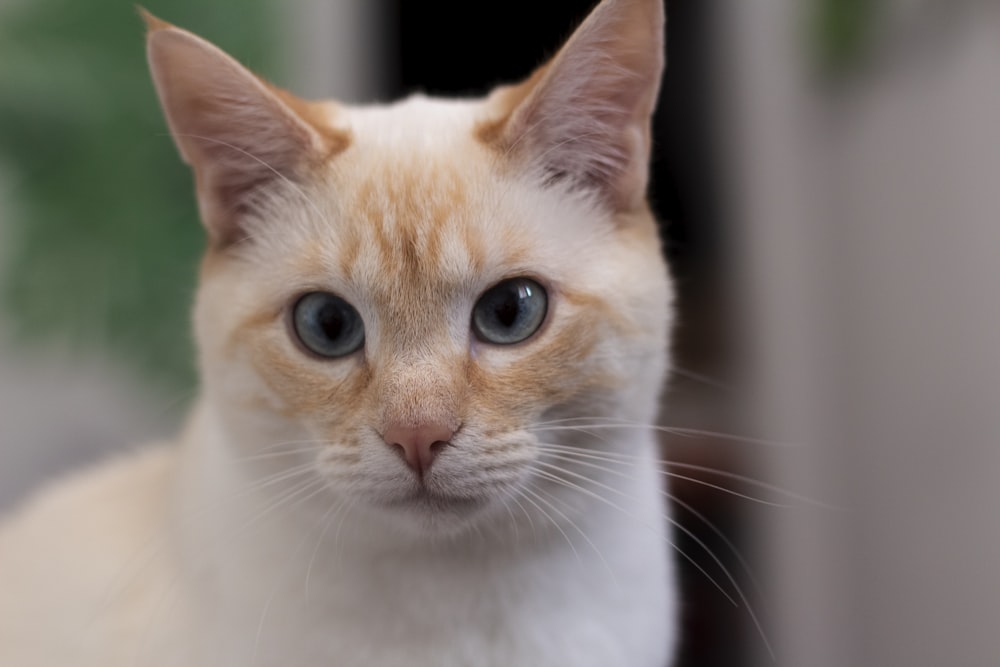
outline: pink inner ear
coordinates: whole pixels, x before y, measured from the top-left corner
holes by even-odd
[[[506,124],[504,142],[518,149],[546,180],[571,180],[578,186],[597,190],[615,210],[631,210],[644,202],[650,145],[650,118],[654,108],[664,61],[662,35],[664,22],[662,0],[607,0],[595,9],[550,63],[525,84],[529,89],[525,95],[510,93],[518,101]]]
[[[232,100],[228,106],[219,105],[217,109],[200,109],[186,120],[192,132],[182,134],[177,130],[177,139],[184,142],[197,176],[199,202],[203,220],[220,242],[230,243],[241,233],[240,222],[255,204],[257,198],[278,181],[298,179],[313,143],[303,125],[291,123],[277,108],[267,114],[270,100],[245,102]]]
[[[172,27],[154,27],[148,38],[148,55],[153,78],[169,125],[182,156],[195,170],[201,216],[214,243],[226,245],[242,237],[241,222],[260,194],[275,181],[300,177],[304,165],[330,155],[330,138],[305,120],[293,107],[307,110],[307,103],[273,89],[216,47],[188,32]]]

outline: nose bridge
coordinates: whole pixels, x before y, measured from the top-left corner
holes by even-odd
[[[455,430],[460,423],[465,381],[460,364],[442,354],[423,355],[407,354],[398,356],[379,370],[378,382],[381,411],[380,418],[382,430],[396,426],[413,427],[429,424],[437,424]]]
[[[381,434],[393,427],[414,428],[432,425],[436,428],[456,430],[461,421],[461,412],[466,390],[465,363],[467,351],[449,328],[449,305],[451,298],[449,286],[436,279],[424,266],[422,271],[414,258],[403,255],[390,269],[391,279],[382,284],[386,292],[378,302],[379,330],[372,343],[378,348],[372,358],[375,362],[375,382],[378,389],[379,427]]]

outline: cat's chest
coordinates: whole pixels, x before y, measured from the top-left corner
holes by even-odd
[[[267,667],[370,667],[457,666],[504,667],[511,665],[546,667],[608,667],[642,665],[658,667],[666,662],[649,656],[666,655],[667,642],[659,635],[651,642],[637,643],[617,610],[602,610],[573,597],[542,601],[536,606],[512,611],[495,599],[447,599],[443,597],[399,602],[394,610],[390,604],[369,604],[352,612],[339,607],[332,614],[329,606],[306,603],[297,606],[277,601],[249,611],[234,623],[234,616],[202,628],[214,628],[204,644],[207,664],[222,665],[252,664]],[[665,618],[658,603],[643,605],[651,617]]]

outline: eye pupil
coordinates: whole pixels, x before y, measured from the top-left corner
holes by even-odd
[[[335,295],[323,292],[312,292],[301,297],[294,306],[292,321],[295,335],[304,347],[313,353],[326,358],[334,358],[348,355],[361,348],[364,343],[364,325],[358,312],[346,301]]]
[[[528,338],[541,326],[547,312],[547,296],[543,288],[536,282],[526,278],[514,278],[497,284],[482,295],[473,310],[473,329],[478,338],[486,342],[505,345],[520,342]]]
[[[497,305],[495,312],[497,320],[506,327],[511,327],[517,319],[520,309],[517,302],[512,299]]]
[[[325,335],[331,340],[335,340],[339,338],[344,328],[344,322],[339,311],[334,308],[326,307],[318,314],[318,323]]]

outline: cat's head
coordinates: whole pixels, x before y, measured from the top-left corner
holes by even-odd
[[[456,101],[414,97],[389,106],[358,107],[307,102],[261,81],[212,44],[149,16],[148,52],[155,84],[180,152],[195,172],[199,208],[210,239],[194,318],[206,398],[233,441],[247,454],[295,443],[306,445],[333,492],[416,524],[452,527],[495,510],[544,480],[544,443],[563,443],[565,431],[545,428],[604,418],[652,422],[666,359],[670,290],[654,221],[645,200],[652,114],[663,63],[662,0],[604,0],[552,60],[520,85],[500,88],[484,99]]]

